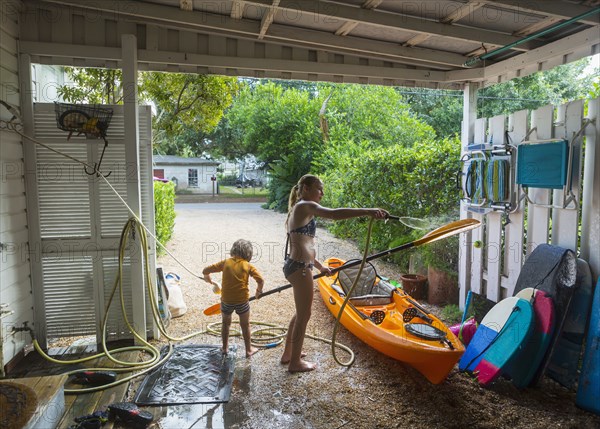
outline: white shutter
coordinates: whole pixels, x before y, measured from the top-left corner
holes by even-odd
[[[46,306],[46,315],[48,322],[46,329],[48,338],[54,338],[89,335],[95,333],[95,303],[93,299],[92,264],[92,257],[79,257],[62,255],[60,256],[43,256],[42,261],[42,270],[44,281],[44,298]]]
[[[98,178],[99,194],[100,231],[101,237],[119,237],[125,222],[130,216],[129,212],[122,202],[104,180]],[[101,166],[102,171],[106,174],[110,171],[110,175],[107,179],[114,188],[126,202],[127,198],[127,180],[129,180],[126,173],[125,148],[122,139],[118,142],[110,143],[106,150]],[[102,148],[98,148],[99,153]]]
[[[88,176],[84,173],[81,165],[49,150],[37,145],[37,180],[39,195],[38,199],[40,220],[41,238],[60,238],[91,237],[90,213],[89,182]],[[87,147],[79,143],[72,144],[54,144],[52,147],[77,159],[87,160]]]
[[[100,334],[101,325],[117,271],[119,238],[130,213],[102,178],[84,173],[82,165],[37,145],[37,186],[38,190],[42,271],[45,320],[46,325],[42,331],[50,338]],[[50,147],[91,165],[99,164],[104,144],[104,140],[90,140],[74,135],[67,141],[68,133],[57,128],[53,104],[35,104],[34,109],[35,137]],[[99,169],[105,174],[111,172],[108,180],[123,199],[127,202],[127,181],[132,179],[127,174],[123,133],[123,106],[110,106],[113,110],[113,117],[107,133],[108,144]],[[142,204],[142,218],[150,230],[154,232],[154,225],[151,165],[151,109],[141,106],[140,111],[140,172]],[[120,297],[118,293],[113,300],[107,319],[109,340],[132,338],[121,310]],[[129,258],[125,258],[122,279],[127,316],[132,322],[131,272]],[[155,278],[155,254],[152,240],[150,256],[151,274]],[[153,327],[152,317],[148,317],[147,331]],[[148,314],[151,314],[146,296]]]

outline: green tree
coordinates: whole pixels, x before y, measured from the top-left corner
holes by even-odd
[[[440,137],[449,137],[460,134],[463,111],[463,92],[458,90],[435,90],[420,88],[409,88],[411,89],[398,88],[397,90],[404,96],[412,111],[414,111],[418,118],[430,125],[435,131],[436,135]]]
[[[318,125],[318,102],[306,92],[292,88],[286,89],[274,83],[269,83],[262,85],[244,87],[226,114],[225,119],[212,136],[215,150],[232,159],[248,154],[254,154],[261,160],[269,163],[286,154],[307,152],[312,153],[320,141]]]
[[[532,74],[522,78],[513,79],[507,82],[486,87],[478,91],[478,117],[491,117],[502,114],[507,114],[521,110],[528,109],[533,110],[548,104],[553,104],[557,105],[571,100],[589,97],[589,89],[598,78],[583,72],[590,62],[589,58],[569,64],[557,67],[547,71]],[[463,103],[461,91],[446,91],[414,88],[409,90],[397,89],[405,94],[406,100],[418,117],[433,127],[439,137],[449,137],[460,133]]]
[[[187,145],[187,152],[196,155],[201,154],[205,148],[204,140],[207,134],[213,130],[221,120],[224,111],[232,102],[234,94],[238,91],[239,86],[236,78],[221,77],[206,75],[171,73],[153,73],[141,73],[140,86],[140,98],[153,103],[156,109],[156,113],[153,117],[153,129],[159,131],[157,141],[159,148],[168,154],[183,154]],[[179,142],[173,145],[173,140]]]
[[[138,85],[140,100],[149,102],[154,105],[157,114],[153,116],[153,134],[155,151],[168,155],[199,156],[207,149],[206,135],[216,127],[223,115],[223,111],[230,105],[239,88],[238,80],[234,78],[191,74],[147,72],[140,74]],[[66,72],[73,84],[65,85],[58,88],[58,92],[65,101],[73,103],[122,104],[123,99],[122,74],[121,70],[106,69],[78,68],[67,67]]]
[[[123,95],[122,92],[122,71],[118,69],[83,68],[65,67],[65,71],[68,77],[74,84],[63,85],[58,87],[58,94],[66,101],[72,103],[111,104],[121,104]]]
[[[584,69],[589,65],[589,58],[572,63],[557,67],[547,71],[537,73],[485,88],[479,91],[478,98],[478,117],[490,117],[502,114],[506,114],[525,109],[533,110],[548,104],[558,105],[571,100],[581,99],[586,97],[592,82],[592,76],[584,74]]]
[[[600,97],[600,71],[599,71],[594,75],[595,77],[595,81],[593,81],[591,85],[591,89],[589,91],[588,98],[592,99]]]
[[[344,171],[366,152],[370,149],[381,147],[409,147],[420,141],[425,142],[434,142],[435,133],[431,128],[415,117],[401,95],[391,87],[351,85],[338,85],[331,88],[322,88],[323,96],[332,93],[325,114],[328,131],[328,136],[313,164],[316,171]]]
[[[292,87],[287,87],[271,82],[261,85],[248,85],[243,88],[219,125],[210,136],[210,147],[213,152],[231,159],[241,159],[251,153],[260,160],[273,167],[268,203],[273,208],[284,211],[287,206],[287,195],[293,183],[302,175],[309,171],[314,157],[321,147],[322,141],[319,126],[319,117],[320,101],[312,93]]]

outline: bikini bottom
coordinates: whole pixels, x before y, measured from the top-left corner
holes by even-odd
[[[299,261],[294,260],[288,257],[285,261],[283,268],[284,276],[287,278],[295,272],[300,269],[302,269],[302,275],[305,276],[307,268],[311,270],[315,264]]]

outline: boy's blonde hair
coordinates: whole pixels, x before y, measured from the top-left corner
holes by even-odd
[[[230,255],[233,257],[238,257],[250,261],[253,255],[253,247],[251,242],[247,240],[243,239],[239,239],[234,242],[230,251]]]

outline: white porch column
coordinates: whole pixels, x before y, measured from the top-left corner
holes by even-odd
[[[582,208],[581,253],[581,258],[585,260],[589,263],[594,280],[600,276],[600,98],[595,99],[590,100],[588,118],[596,121],[587,126],[585,131],[586,141],[586,147],[583,183]]]
[[[39,217],[39,204],[37,182],[37,156],[36,147],[31,141],[23,141],[23,148],[25,172],[24,176],[27,201],[27,214],[28,236],[30,256],[31,286],[33,297],[33,305],[35,309],[33,321],[36,339],[43,349],[47,348],[46,311],[44,300],[41,240]],[[30,55],[23,54],[19,55],[19,71],[21,98],[21,113],[23,120],[23,133],[28,136],[34,136],[33,90],[32,83],[31,60]]]
[[[479,85],[473,82],[465,84],[463,91],[463,116],[461,138],[461,144],[463,148],[474,142],[474,136],[475,122],[477,114],[477,90]],[[460,235],[459,246],[459,265],[458,272],[459,294],[459,307],[464,310],[464,306],[467,293],[470,289],[471,253],[471,231]],[[460,209],[460,215],[461,219],[470,218],[470,214],[466,209],[465,205],[461,202]],[[461,149],[461,157],[463,151]]]
[[[137,64],[137,43],[135,35],[125,34],[122,38],[123,97],[124,103],[124,129],[127,187],[127,203],[138,218],[142,220],[141,213],[141,200],[140,177],[139,120],[137,82],[138,71]],[[140,336],[146,339],[145,285],[143,271],[143,255],[138,233],[134,240],[130,236],[131,250],[131,279],[133,323],[136,330]]]
[[[469,82],[463,87],[463,115],[461,135],[461,144],[465,146],[474,142],[474,134],[475,120],[477,116],[477,91],[479,87],[479,83]]]

